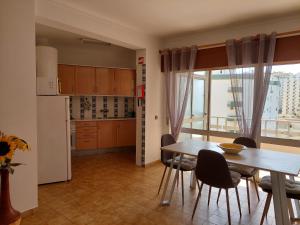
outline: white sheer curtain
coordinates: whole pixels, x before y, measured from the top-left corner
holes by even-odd
[[[257,140],[260,135],[261,127],[261,120],[268,91],[274,56],[276,40],[276,32],[269,35],[261,34],[256,37],[248,37],[244,38],[240,41],[234,40],[227,40],[226,45],[228,59],[228,63],[230,70],[231,85],[234,101],[237,120],[239,125],[240,135]]]
[[[181,129],[187,104],[188,98],[190,91],[192,75],[195,64],[197,52],[197,46],[192,46],[194,47],[188,48],[166,50],[162,52],[163,58],[163,67],[165,75],[166,92],[167,100],[167,106],[171,129],[171,133],[176,140],[177,140]]]

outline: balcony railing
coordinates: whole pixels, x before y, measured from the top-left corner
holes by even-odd
[[[262,136],[270,137],[291,139],[300,140],[300,119],[280,119],[276,120],[272,119],[262,119],[261,128],[262,126],[261,132]],[[227,117],[215,116],[211,117],[210,124],[210,129],[214,131],[230,132],[237,133],[239,129],[238,124],[236,117]],[[184,121],[183,127],[186,128],[201,129],[205,129],[205,125],[207,118],[205,117],[197,116],[199,117],[187,118]]]

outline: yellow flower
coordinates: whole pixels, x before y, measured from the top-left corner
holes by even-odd
[[[6,160],[10,160],[11,161],[16,150],[18,149],[24,151],[29,149],[27,142],[15,136],[7,136],[0,132],[0,165],[4,163]]]

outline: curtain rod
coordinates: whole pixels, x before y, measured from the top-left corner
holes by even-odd
[[[300,30],[294,30],[296,31],[291,31],[287,32],[277,33],[276,37],[279,38],[287,37],[292,36],[297,36],[295,35],[300,34]],[[221,42],[219,43],[218,43],[202,45],[197,46],[199,50],[200,49],[203,49],[219,47],[225,46],[226,43],[225,42]],[[160,55],[161,54],[163,50],[159,50]]]

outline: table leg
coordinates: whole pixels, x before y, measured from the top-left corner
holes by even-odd
[[[174,153],[172,159],[170,167],[168,169],[168,173],[167,178],[165,183],[163,192],[161,200],[161,205],[169,205],[169,201],[167,200],[165,200],[165,198],[168,187],[169,182],[171,175],[174,164],[175,159],[176,157],[176,153]],[[176,177],[175,175],[174,181],[176,181]]]
[[[294,201],[296,211],[296,215],[294,215],[294,216],[299,218],[300,216],[300,207],[299,200],[294,199],[293,201]],[[294,181],[295,181],[295,180],[294,176],[289,176],[290,179]]]
[[[171,203],[172,195],[173,195],[176,182],[177,177],[179,177],[179,173],[180,169],[183,156],[183,154],[180,154],[180,159],[178,165],[176,169],[176,173],[174,178],[173,183],[171,188],[170,195],[168,203],[169,204]],[[178,181],[179,183],[179,178]]]
[[[190,180],[190,187],[191,189],[195,189],[196,185],[196,180],[195,171],[193,171],[195,170],[191,171]]]
[[[292,202],[292,200],[290,199],[288,199],[288,207],[290,218],[295,218],[294,213]]]
[[[275,215],[276,225],[291,225],[288,212],[288,207],[286,195],[285,184],[285,175],[280,173],[275,172],[271,172],[273,198]]]

